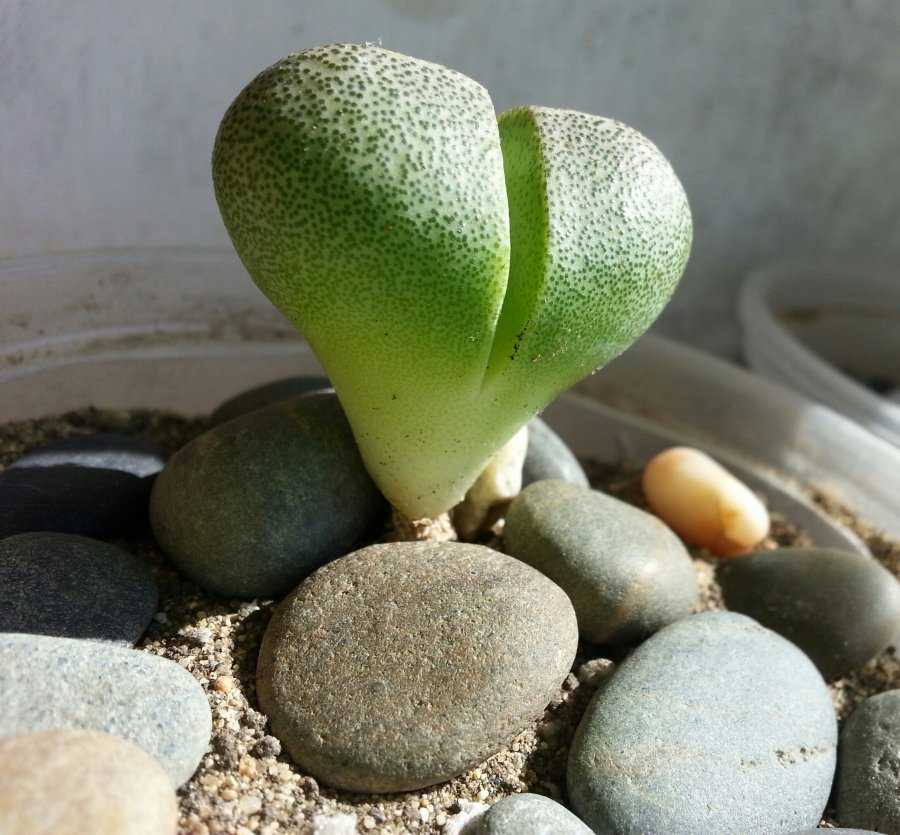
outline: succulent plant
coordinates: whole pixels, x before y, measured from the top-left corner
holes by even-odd
[[[687,262],[693,232],[688,203],[678,179],[658,149],[637,131],[613,120],[566,110],[524,106],[496,116],[488,91],[472,79],[450,69],[368,44],[337,44],[294,53],[261,73],[238,95],[221,122],[213,154],[213,177],[218,205],[237,252],[257,285],[304,335],[326,369],[343,404],[368,469],[388,499],[409,518],[437,516],[460,500],[494,453],[557,394],[619,354],[651,324],[670,298]]]

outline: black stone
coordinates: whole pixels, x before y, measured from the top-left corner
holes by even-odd
[[[146,524],[151,480],[118,470],[66,464],[53,466],[13,467],[0,473],[0,538],[24,532],[47,531],[103,537],[125,534]]]
[[[70,465],[125,472],[140,477],[153,476],[164,468],[167,456],[161,447],[148,439],[136,438],[116,433],[97,433],[91,435],[70,437],[41,446],[30,451],[15,461],[10,468],[43,467]]]

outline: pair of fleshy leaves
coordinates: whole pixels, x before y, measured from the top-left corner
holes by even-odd
[[[213,155],[213,176],[219,208],[238,253],[257,285],[302,332],[327,371],[345,408],[367,468],[387,498],[409,518],[434,517],[459,502],[496,450],[561,391],[619,354],[653,322],[672,294],[688,258],[693,227],[685,194],[669,163],[649,140],[620,122],[572,111],[525,106],[496,116],[487,90],[461,73],[370,45],[340,44],[295,53],[263,72],[242,91],[222,120]]]

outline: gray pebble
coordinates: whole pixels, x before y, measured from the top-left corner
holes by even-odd
[[[116,433],[95,433],[90,435],[79,435],[52,442],[31,450],[13,463],[10,468],[59,466],[68,465],[118,471],[141,477],[153,476],[163,469],[167,455],[159,445],[145,438],[137,438]]]
[[[539,570],[567,591],[577,613],[581,636],[596,643],[630,643],[643,639],[664,626],[690,613],[698,596],[696,576],[691,559],[678,537],[654,516],[610,496],[558,480],[546,480],[532,484],[513,500],[506,517],[504,548],[510,554]]]
[[[578,486],[589,487],[589,481],[578,460],[558,434],[552,430],[546,422],[536,417],[528,423],[528,443],[526,457],[523,467],[522,488],[536,481],[550,479],[563,480]]]
[[[111,544],[71,534],[43,533],[24,533],[0,540],[0,632],[21,632],[66,637],[118,641],[133,643],[142,635],[154,614],[158,600],[158,588],[151,569],[145,561]]]
[[[837,817],[840,823],[850,826],[865,827],[890,835],[900,834],[900,690],[892,690],[868,698],[856,708],[844,725],[840,738],[838,776],[836,786]]]
[[[720,567],[717,574],[727,608],[747,615],[793,642],[809,655],[827,680],[837,678],[859,668],[887,647],[900,631],[900,583],[874,559],[857,553],[818,548],[802,549],[791,548],[760,552],[733,559]]]
[[[377,522],[387,505],[366,471],[341,406],[334,394],[320,393],[290,399],[237,418],[208,431],[178,452],[157,479],[151,499],[151,523],[159,544],[180,570],[211,592],[225,596],[249,598],[282,595],[316,567],[347,552]]]
[[[327,377],[311,375],[285,378],[261,385],[237,394],[220,404],[212,413],[210,418],[211,424],[215,426],[256,410],[304,394],[332,390],[331,382]]]
[[[257,689],[261,708],[269,715],[272,731],[293,759],[322,782],[352,791],[371,792],[409,791],[449,779],[498,751],[542,712],[569,670],[577,645],[576,617],[564,592],[535,570],[510,557],[479,545],[405,542],[370,546],[319,569],[280,605],[265,634],[259,658]]]
[[[96,642],[23,634],[0,634],[0,737],[53,729],[99,730],[129,739],[161,762],[175,785],[180,785],[192,775],[209,744],[212,724],[208,701],[199,683],[175,662],[144,652]]]
[[[718,833],[775,833],[817,825],[828,799],[835,767],[837,723],[827,686],[809,658],[792,644],[744,615],[717,611],[691,616],[661,630],[628,656],[591,701],[577,731],[570,752],[567,779],[572,807],[596,833]]]
[[[510,796],[500,800],[478,818],[476,824],[465,829],[465,835],[593,835],[592,830],[564,806],[549,798],[537,794],[525,793]]]

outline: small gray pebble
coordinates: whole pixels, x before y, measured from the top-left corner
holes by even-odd
[[[589,487],[589,481],[578,460],[558,434],[550,428],[548,424],[536,416],[528,423],[528,442],[526,456],[523,466],[522,481],[522,489],[536,481],[549,479],[562,480],[578,486]]]
[[[570,811],[552,799],[537,794],[525,793],[507,797],[497,802],[478,818],[474,826],[470,825],[472,835],[593,835],[592,830]],[[465,835],[470,835],[470,827],[464,829]]]
[[[626,644],[641,640],[666,625],[690,613],[698,597],[696,575],[690,556],[677,536],[656,517],[608,495],[558,480],[543,480],[530,485],[513,500],[506,517],[503,546],[508,553],[541,571],[565,590],[574,604],[582,637],[596,643]]]
[[[143,560],[111,544],[71,534],[47,533],[24,533],[0,540],[0,632],[17,632],[133,643],[143,634],[152,617],[158,603],[158,589],[150,566]]]
[[[310,375],[285,378],[264,384],[242,392],[226,400],[213,411],[210,418],[211,425],[215,426],[259,409],[296,396],[317,392],[332,390],[331,381],[325,376]]]
[[[727,608],[747,615],[793,642],[809,655],[827,680],[837,678],[859,668],[887,647],[900,632],[900,582],[874,559],[854,552],[817,548],[800,549],[786,548],[750,554],[728,561],[718,569],[717,574]]]
[[[900,833],[900,688],[875,695],[862,702],[845,722],[840,738],[838,773],[836,788],[836,805],[838,821],[843,824],[868,828],[884,833]]]

